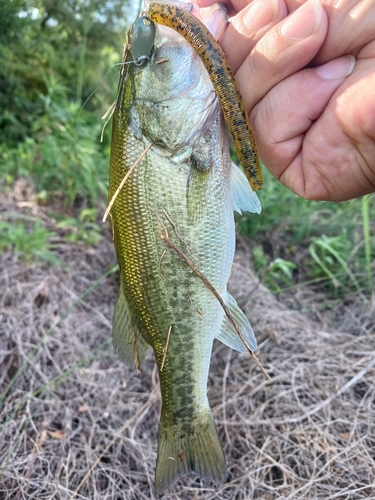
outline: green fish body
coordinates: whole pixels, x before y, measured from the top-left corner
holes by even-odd
[[[113,339],[120,357],[127,363],[139,366],[149,346],[153,348],[159,372],[162,402],[155,484],[156,492],[160,493],[180,476],[192,472],[217,484],[224,482],[226,471],[225,460],[207,398],[207,379],[214,337],[241,352],[246,350],[231,324],[227,321],[220,303],[195,272],[168,243],[166,238],[182,252],[215,288],[225,302],[251,348],[256,350],[256,342],[250,324],[226,289],[234,255],[235,237],[233,209],[260,212],[260,206],[244,175],[230,160],[227,133],[220,108],[210,80],[200,60],[186,41],[169,28],[156,26],[154,49],[148,62],[140,67],[130,62],[122,70],[116,106],[113,118],[109,196],[110,200],[123,179],[151,142],[150,148],[134,169],[116,198],[111,211],[111,224],[121,277],[121,287],[113,318]],[[131,60],[129,53],[126,62]]]

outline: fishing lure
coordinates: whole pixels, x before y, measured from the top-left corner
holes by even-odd
[[[131,41],[130,46],[130,50],[134,63],[138,66],[144,66],[148,61],[154,44],[155,34],[155,24],[142,14],[135,22],[131,28],[130,37]]]
[[[149,57],[155,35],[149,27],[144,27],[144,19],[146,15],[150,21],[172,28],[185,38],[201,59],[208,72],[218,97],[240,161],[244,169],[247,178],[254,191],[261,189],[263,185],[262,176],[256,146],[252,134],[251,127],[242,98],[233,74],[226,61],[225,56],[219,44],[203,23],[184,7],[180,7],[172,4],[149,3],[145,11],[145,15],[141,16],[136,23],[143,24],[138,32],[134,32],[131,43],[133,57],[139,62]],[[146,51],[145,58],[141,51]]]

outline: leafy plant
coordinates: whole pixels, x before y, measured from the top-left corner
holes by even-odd
[[[80,111],[79,105],[65,101],[60,97],[58,102],[54,102],[54,95],[52,91],[48,96],[40,96],[46,103],[46,113],[34,123],[34,137],[26,140],[13,149],[8,149],[3,146],[3,161],[0,167],[0,176],[11,182],[21,177],[31,178],[38,192],[44,191],[48,193],[50,197],[58,197],[63,200],[65,206],[72,205],[79,196],[91,204],[100,196],[106,196],[108,158],[99,143],[100,131],[100,124],[95,122],[87,113]]]
[[[262,167],[264,183],[264,188],[257,193],[262,205],[262,211],[260,215],[245,213],[241,216],[236,217],[237,224],[240,226],[241,233],[253,239],[259,235],[283,226],[288,231],[292,228],[293,233],[292,236],[295,241],[303,239],[308,233],[310,229],[311,202],[300,198],[278,182],[266,168]],[[304,224],[294,225],[294,222],[303,220]]]
[[[335,289],[342,287],[344,288],[348,286],[348,279],[354,286],[356,291],[362,295],[362,289],[360,284],[347,263],[348,248],[347,241],[345,241],[340,237],[328,237],[323,235],[319,238],[314,238],[309,246],[309,250],[312,257],[320,269],[330,280]]]
[[[292,282],[293,278],[293,270],[297,268],[297,267],[293,262],[284,260],[285,259],[277,258],[269,265],[264,278],[264,282],[269,286],[271,291],[277,292],[281,292],[283,287],[290,286]]]
[[[0,140],[12,148],[33,134],[33,125],[44,113],[43,105],[39,98],[39,94],[48,95],[48,80],[55,79],[65,89],[64,96],[67,102],[76,102],[79,107],[85,102],[95,88],[102,83],[100,77],[105,74],[111,63],[120,62],[129,2],[121,0],[71,0],[67,2],[52,2],[48,0],[14,0],[0,2]],[[95,112],[99,119],[112,100],[117,84],[105,80],[101,87],[101,92],[94,95],[87,104],[91,112]]]
[[[253,247],[252,254],[254,265],[254,270],[261,275],[264,275],[269,264],[269,260],[266,256],[263,249],[262,245],[257,245]]]
[[[314,202],[301,199],[282,186],[268,171],[264,170],[265,188],[258,193],[262,206],[262,215],[244,214],[236,219],[242,234],[249,236],[251,240],[256,241],[253,251],[255,269],[264,280],[268,280],[271,275],[265,274],[271,264],[279,259],[298,263],[299,272],[298,277],[307,280],[322,280],[328,284],[328,289],[335,294],[354,291],[358,293],[372,292],[374,267],[374,237],[370,227],[375,218],[375,210],[374,197],[369,196],[361,199],[341,203],[325,202]],[[297,283],[292,275],[291,285]],[[282,286],[281,280],[277,280],[278,286]],[[278,269],[286,277],[285,272]]]
[[[57,224],[57,228],[63,228],[69,231],[65,237],[66,241],[73,242],[82,241],[91,245],[95,245],[103,238],[101,233],[102,229],[95,221],[97,220],[98,212],[96,208],[89,208],[81,211],[81,212],[78,218],[70,217],[65,218]]]
[[[0,252],[5,250],[10,249],[17,253],[21,254],[24,259],[28,261],[38,259],[55,264],[61,264],[61,262],[52,252],[53,246],[50,241],[55,234],[41,225],[40,221],[36,220],[33,224],[28,223],[22,220],[18,220],[14,223],[0,220]]]
[[[293,271],[298,267],[292,262],[281,258],[277,258],[271,261],[265,254],[262,245],[256,245],[252,252],[254,264],[254,268],[262,281],[272,292],[277,293],[281,292],[283,288],[291,286],[293,281]]]

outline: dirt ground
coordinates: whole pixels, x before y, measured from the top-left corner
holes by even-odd
[[[0,500],[45,499],[135,500],[155,498],[153,486],[160,401],[155,365],[151,352],[147,357],[140,375],[124,366],[114,353],[111,343],[111,317],[118,289],[117,273],[108,273],[116,263],[109,232],[96,248],[81,244],[68,244],[56,235],[54,252],[66,265],[26,263],[10,250],[0,255],[0,477]],[[375,335],[374,308],[355,300],[343,300],[332,308],[323,294],[302,286],[277,298],[260,284],[252,271],[249,243],[240,238],[229,289],[249,317],[259,341],[258,357],[273,380],[268,383],[248,355],[234,352],[218,342],[214,344],[208,387],[208,394],[227,460],[228,476],[223,487],[215,488],[192,477],[185,477],[172,486],[163,499],[259,499],[264,500],[299,499],[375,499]],[[54,221],[21,190],[1,199],[1,211],[37,216],[47,227],[56,229]]]

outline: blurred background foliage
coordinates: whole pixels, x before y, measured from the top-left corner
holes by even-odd
[[[0,185],[9,190],[22,177],[32,186],[38,203],[48,205],[58,223],[55,230],[64,230],[67,241],[95,244],[101,239],[102,226],[98,225],[100,213],[106,201],[110,140],[110,124],[106,129],[101,143],[102,117],[115,99],[119,72],[126,30],[136,16],[141,3],[122,0],[8,0],[0,2]],[[252,239],[254,267],[267,286],[276,293],[302,283],[317,283],[336,295],[350,293],[357,294],[362,288],[370,294],[373,286],[375,205],[372,197],[341,203],[310,202],[299,198],[277,182],[264,168],[265,187],[259,194],[263,208],[261,216],[245,214],[237,218],[239,233]],[[0,250],[10,247],[24,254],[28,235],[36,231],[33,255],[50,255],[52,234],[43,232],[41,225],[18,223],[0,216]]]
[[[104,137],[104,143],[100,145],[101,117],[113,102],[117,88],[118,66],[112,66],[120,62],[128,19],[134,7],[122,0],[68,0],[61,2],[50,0],[8,0],[0,4],[0,176],[9,183],[20,177],[30,177],[36,189],[49,195],[62,194],[66,206],[72,204],[78,196],[84,197],[91,205],[99,194],[104,196],[107,173],[109,138],[108,130]]]
[[[263,283],[276,294],[300,286],[308,285],[311,289],[325,293],[331,298],[350,298],[369,305],[374,285],[375,261],[375,200],[373,195],[341,203],[316,201],[310,201],[300,198],[280,183],[263,166],[264,188],[258,193],[262,206],[262,212],[259,216],[252,214],[245,214],[236,217],[238,233],[251,239],[253,248],[252,255],[255,270]]]

